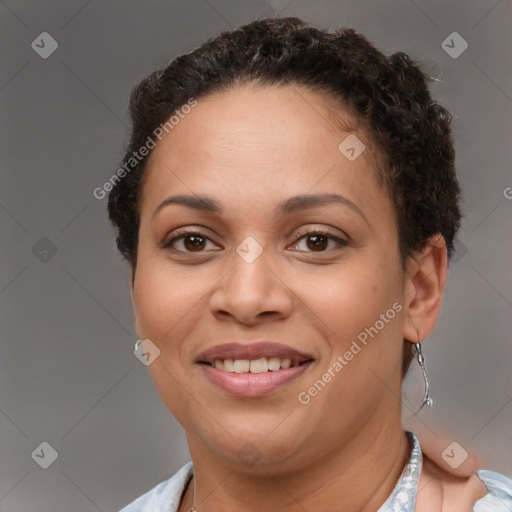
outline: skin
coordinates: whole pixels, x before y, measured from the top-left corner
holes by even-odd
[[[323,94],[296,86],[246,87],[205,98],[152,150],[142,195],[137,267],[132,289],[137,335],[156,344],[162,353],[148,368],[163,402],[185,429],[195,472],[180,506],[180,512],[193,507],[201,512],[221,511],[377,510],[392,490],[411,451],[400,420],[402,340],[423,341],[434,327],[440,310],[447,269],[446,247],[442,237],[436,237],[402,269],[398,248],[398,234],[394,206],[387,192],[379,185],[374,172],[376,159],[369,139],[363,130],[352,131],[367,147],[355,161],[349,161],[337,148],[348,134],[328,113],[333,106]],[[235,398],[211,384],[196,361],[198,354],[209,347],[232,341],[275,340],[312,355],[315,362],[301,376],[265,397]],[[397,301],[403,309],[305,406],[296,398],[325,373],[365,327],[371,326]],[[337,193],[350,200],[358,210],[337,203],[282,215],[275,205],[295,195]],[[165,206],[152,218],[153,213],[166,197],[179,194],[207,196],[223,206],[223,214],[207,212],[176,204]],[[202,229],[206,237],[198,251],[188,238],[177,240],[172,247],[161,247],[183,227]],[[248,264],[235,250],[250,235],[263,248],[259,258]],[[308,234],[313,228],[349,241],[346,247],[331,240],[318,250]],[[236,454],[249,442],[256,447],[261,458],[250,468]],[[353,126],[357,124],[347,111],[341,110],[342,117]]]

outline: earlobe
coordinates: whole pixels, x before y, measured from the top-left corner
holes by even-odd
[[[404,327],[403,337],[413,343],[424,340],[430,333],[434,327],[439,315],[447,276],[448,260],[445,239],[440,235],[436,235],[430,239],[423,250],[410,258],[407,269],[405,288],[405,302],[406,316]]]

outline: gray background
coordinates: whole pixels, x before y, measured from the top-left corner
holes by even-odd
[[[96,200],[91,193],[116,171],[128,134],[127,98],[133,84],[162,63],[200,44],[207,37],[258,17],[295,15],[326,27],[353,26],[388,53],[403,49],[441,80],[432,87],[433,95],[453,113],[459,177],[464,191],[464,218],[458,260],[451,265],[447,292],[440,321],[424,348],[436,406],[420,415],[430,429],[445,428],[461,445],[481,452],[489,468],[512,474],[512,348],[510,342],[512,308],[511,239],[512,202],[503,192],[512,185],[509,154],[512,118],[511,41],[512,1],[364,1],[360,2],[254,1],[42,1],[0,0],[0,158],[1,172],[0,205],[1,254],[0,277],[1,349],[0,366],[0,511],[114,511],[171,475],[189,459],[183,432],[159,399],[146,368],[133,355],[135,336],[128,283],[128,269],[118,256],[106,214],[106,200]],[[467,50],[455,60],[442,49],[441,42],[455,30],[470,44]],[[42,469],[30,455],[45,440],[58,452],[58,459],[47,469]],[[45,30],[58,42],[58,50],[45,60],[30,45]],[[414,370],[408,380],[419,379],[419,374]]]

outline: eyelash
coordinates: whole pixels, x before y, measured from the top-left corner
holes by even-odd
[[[321,229],[309,229],[298,233],[295,242],[293,242],[293,245],[296,245],[299,241],[308,236],[319,235],[326,237],[329,240],[335,241],[339,246],[344,247],[348,247],[350,243],[346,240]],[[301,252],[310,252],[314,253],[315,251],[298,251]],[[328,252],[326,251],[317,251],[320,252]]]
[[[188,254],[193,254],[195,251],[182,251],[173,249],[172,245],[179,240],[186,238],[188,236],[199,236],[211,241],[207,234],[199,230],[188,229],[165,241],[160,248],[165,249],[170,249],[176,252]],[[326,237],[330,240],[335,241],[340,247],[348,247],[349,243],[348,241],[323,230],[317,229],[311,229],[301,232],[299,232],[296,239],[292,245],[296,245],[299,241],[308,236],[319,235]],[[298,251],[301,252],[311,252],[313,253],[318,252],[323,253],[329,251]],[[199,253],[205,251],[196,251]]]

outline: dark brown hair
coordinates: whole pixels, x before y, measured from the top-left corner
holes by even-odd
[[[454,238],[460,225],[459,190],[454,167],[454,151],[448,111],[432,99],[427,86],[429,78],[405,53],[398,52],[386,57],[362,35],[349,28],[328,31],[313,27],[300,19],[292,17],[259,20],[209,39],[193,51],[177,58],[162,68],[156,70],[134,87],[130,96],[131,132],[129,143],[121,165],[125,166],[137,151],[146,144],[153,131],[168,121],[175,111],[191,99],[229,90],[248,83],[260,85],[299,85],[323,92],[350,109],[370,136],[383,165],[377,173],[393,200],[396,208],[402,265],[407,257],[424,248],[432,236],[441,234],[447,243],[448,255],[452,256]],[[117,231],[117,246],[121,254],[130,264],[133,277],[136,269],[141,196],[145,166],[150,153],[142,159],[113,187],[108,200],[109,217]],[[405,343],[402,375],[406,373],[413,355],[411,343]]]

